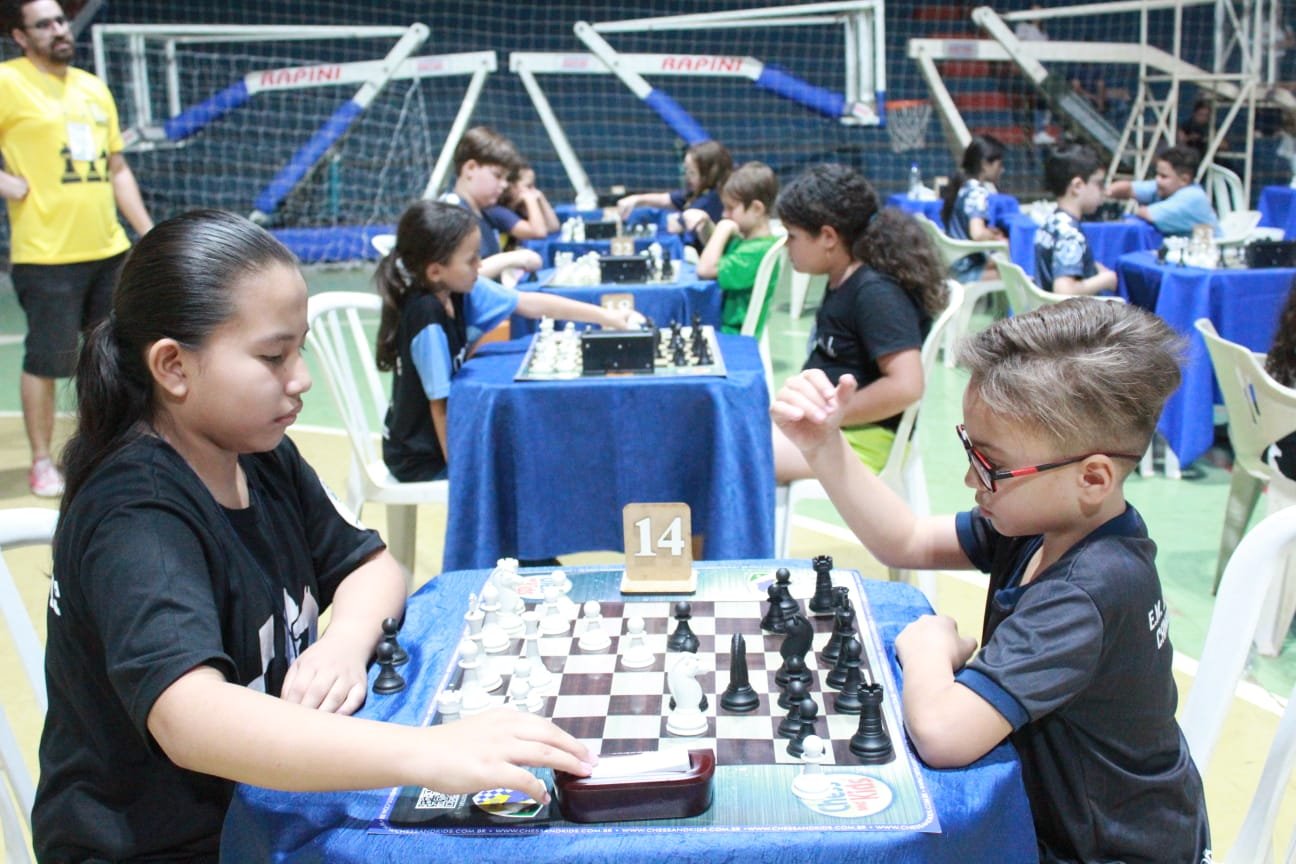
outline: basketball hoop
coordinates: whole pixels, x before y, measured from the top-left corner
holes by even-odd
[[[890,141],[892,152],[898,153],[923,147],[932,106],[924,99],[912,99],[910,100],[888,100],[886,104],[886,127]]]

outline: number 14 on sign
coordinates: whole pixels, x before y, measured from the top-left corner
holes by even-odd
[[[621,587],[622,593],[690,593],[696,590],[696,573],[692,566],[691,511],[686,503],[631,503],[623,508],[624,547],[626,551],[626,565]]]

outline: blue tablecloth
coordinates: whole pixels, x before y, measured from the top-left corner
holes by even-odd
[[[536,273],[536,282],[519,283],[519,290],[538,290],[575,300],[600,305],[605,294],[629,294],[633,296],[635,309],[651,319],[659,326],[666,326],[672,321],[691,323],[694,315],[699,315],[703,324],[720,325],[723,300],[722,293],[716,281],[697,278],[695,265],[681,261],[677,280],[672,283],[606,283],[594,286],[566,286],[549,283],[554,271],[544,270]],[[539,325],[536,320],[516,315],[511,317],[510,332],[514,338],[535,333]]]
[[[909,213],[921,213],[944,229],[944,223],[940,216],[944,201],[938,200],[929,201],[910,199],[904,194],[891,194],[886,200],[886,206],[899,208]],[[1017,199],[1010,195],[995,193],[990,196],[990,222],[995,225],[1002,225],[1008,216],[1019,212],[1020,208]]]
[[[487,345],[454,377],[449,404],[450,497],[443,570],[485,567],[505,555],[533,560],[586,550],[622,549],[622,507],[629,502],[684,502],[690,505],[693,533],[705,536],[704,555],[714,559],[760,558],[773,554],[774,485],[768,391],[756,342],[748,336],[718,336],[728,377],[645,375],[514,382],[529,340]]]
[[[611,239],[600,239],[580,241],[566,241],[550,238],[543,241],[529,241],[527,245],[541,254],[545,268],[554,266],[556,254],[560,252],[571,252],[574,258],[578,258],[590,252],[595,252],[601,255],[610,254]],[[634,238],[636,255],[646,250],[654,243],[660,244],[664,258],[677,260],[683,258],[683,246],[680,235],[660,233],[653,236],[638,236]]]
[[[894,862],[1036,862],[1035,837],[1015,751],[1005,743],[965,770],[923,770],[943,833],[755,830],[699,833],[677,828],[651,834],[618,834],[612,825],[607,833],[520,834],[473,837],[426,831],[402,834],[369,834],[367,829],[387,800],[390,789],[345,793],[284,793],[240,785],[227,815],[222,840],[222,861],[339,862],[507,862],[513,864],[560,861],[587,862],[737,861],[746,864],[786,864],[793,861],[848,862],[871,860]],[[469,592],[480,589],[485,572],[448,572],[428,583],[409,600],[401,641],[411,659],[401,670],[409,685],[403,693],[390,697],[370,697],[358,716],[410,725],[420,724],[422,711],[436,691],[457,642]],[[864,588],[898,681],[892,645],[901,628],[929,608],[919,591],[905,584],[867,581]]]
[[[1288,240],[1296,239],[1296,209],[1293,205],[1296,200],[1296,189],[1288,186],[1266,186],[1261,192],[1259,203],[1261,217],[1260,226],[1282,228]]]
[[[1192,324],[1197,318],[1208,317],[1223,337],[1259,352],[1267,352],[1276,330],[1279,312],[1296,276],[1296,269],[1241,270],[1231,269],[1208,270],[1159,263],[1152,252],[1137,252],[1122,256],[1117,267],[1121,292],[1130,302],[1157,313],[1190,340],[1181,387],[1170,397],[1157,427],[1183,465],[1189,465],[1209,448],[1213,440],[1213,406],[1220,400],[1206,346]]]
[[[1102,222],[1082,221],[1081,228],[1097,262],[1115,270],[1120,256],[1132,252],[1160,249],[1165,238],[1149,223],[1134,216],[1120,221]],[[1004,225],[1008,233],[1011,259],[1034,278],[1035,274],[1034,239],[1038,226],[1027,213],[1016,213],[1005,217]]]

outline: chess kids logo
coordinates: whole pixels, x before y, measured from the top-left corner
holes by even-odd
[[[822,775],[828,781],[812,795],[798,796],[809,809],[820,814],[840,818],[863,818],[882,812],[890,806],[894,798],[894,793],[890,786],[878,778],[862,774],[833,773]]]
[[[543,806],[527,795],[516,790],[497,788],[478,792],[471,797],[475,805],[492,816],[525,819],[534,818],[542,812]]]

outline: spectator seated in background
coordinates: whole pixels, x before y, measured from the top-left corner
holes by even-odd
[[[1005,146],[991,135],[976,135],[964,152],[960,169],[946,189],[941,215],[948,235],[956,240],[991,241],[1004,239],[1003,232],[990,224],[990,196],[997,192],[997,183],[1003,174]],[[951,274],[962,283],[997,279],[997,269],[984,253],[974,253],[955,262],[951,267]]]
[[[1210,224],[1216,236],[1221,234],[1219,222],[1205,191],[1194,179],[1200,163],[1200,155],[1189,147],[1173,147],[1164,150],[1158,155],[1155,164],[1155,179],[1140,181],[1118,181],[1109,185],[1107,193],[1111,198],[1137,200],[1141,206],[1135,211],[1138,216],[1154,225],[1163,234],[1169,236],[1190,236],[1197,224]]]
[[[683,243],[700,251],[705,245],[706,237],[698,233],[698,226],[720,221],[723,207],[719,192],[732,169],[732,156],[720,142],[705,140],[688,147],[683,162],[685,187],[676,191],[632,194],[621,198],[616,204],[619,217],[624,223],[636,207],[654,207],[679,211],[671,214],[667,227],[670,233],[681,233]]]
[[[1093,213],[1101,202],[1104,173],[1098,156],[1088,147],[1076,145],[1055,150],[1045,161],[1044,180],[1047,190],[1057,198],[1057,208],[1035,235],[1035,279],[1043,290],[1070,295],[1089,295],[1116,290],[1117,280],[1115,272],[1096,262],[1079,224],[1083,216]]]
[[[778,191],[778,179],[768,165],[758,162],[748,162],[736,169],[724,184],[720,196],[724,207],[722,220],[714,228],[697,264],[697,273],[700,278],[716,278],[723,293],[722,333],[740,333],[744,323],[753,292],[756,275],[762,260],[776,239],[770,230],[770,217]],[[765,318],[773,293],[767,290],[755,336],[763,331]]]

